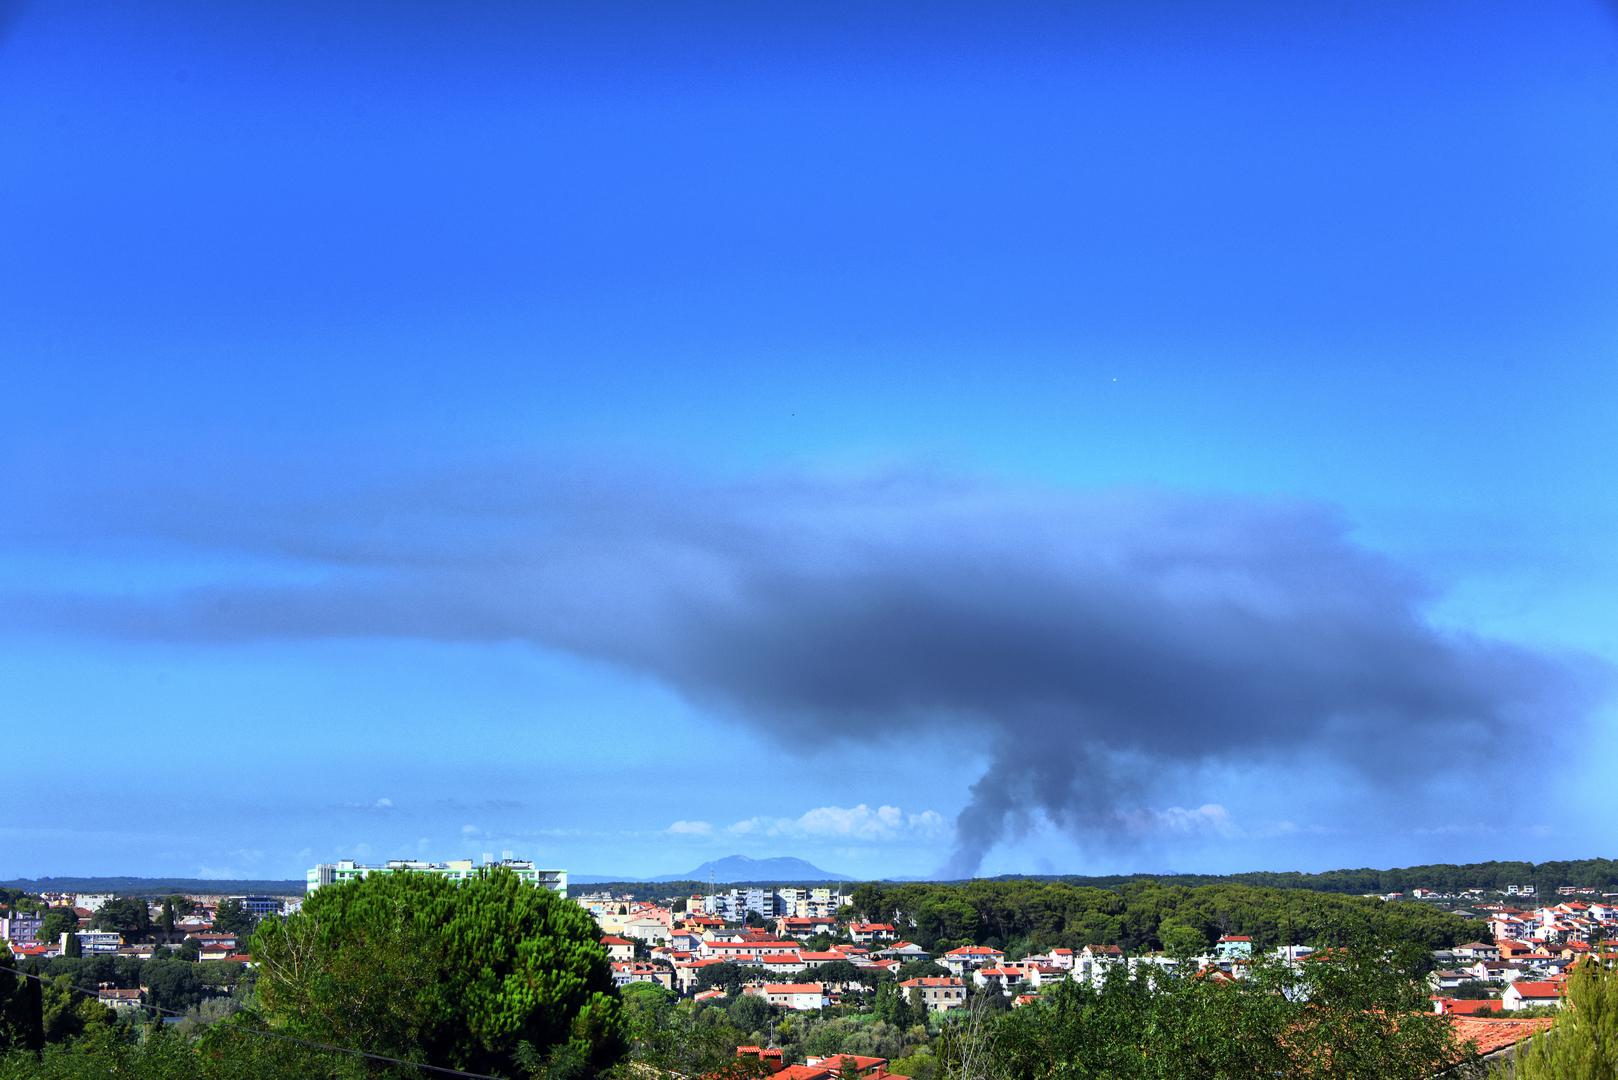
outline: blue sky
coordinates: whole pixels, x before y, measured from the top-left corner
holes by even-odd
[[[1605,666],[1618,659],[1613,420],[1618,413],[1618,162],[1607,134],[1618,106],[1618,18],[1606,4],[1219,5],[743,6],[110,5],[0,4],[0,715],[13,735],[13,813],[0,828],[0,874],[120,873],[297,876],[312,859],[516,851],[584,873],[669,873],[727,853],[801,855],[838,872],[1227,870],[1610,854],[1602,771],[1618,750]],[[1176,571],[1150,570],[1172,536]]]

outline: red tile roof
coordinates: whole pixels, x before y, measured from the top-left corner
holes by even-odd
[[[858,1071],[863,1072],[874,1067],[886,1064],[888,1059],[882,1057],[866,1056],[850,1054],[836,1054],[819,1059],[815,1064],[826,1066],[840,1071],[845,1061],[851,1062]]]
[[[1552,1026],[1554,1020],[1550,1018],[1520,1019],[1492,1018],[1461,1016],[1452,1020],[1452,1028],[1458,1041],[1475,1043],[1478,1055],[1486,1055],[1514,1045]]]
[[[1477,999],[1471,1000],[1447,998],[1434,998],[1439,1003],[1441,1012],[1448,1015],[1464,1016],[1499,1013],[1503,1008],[1503,1002],[1497,999]]]
[[[1563,992],[1561,984],[1552,982],[1540,982],[1520,981],[1511,984],[1511,989],[1515,990],[1520,997],[1539,1000],[1561,999]]]

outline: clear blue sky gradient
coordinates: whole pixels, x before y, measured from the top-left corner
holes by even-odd
[[[1305,499],[1339,508],[1362,542],[1433,582],[1437,623],[1618,661],[1618,141],[1618,9],[1598,3],[831,5],[0,4],[0,597],[0,714],[10,735],[11,812],[0,826],[0,876],[80,872],[295,876],[314,858],[513,850],[583,872],[664,873],[728,852],[799,855],[852,875],[927,873],[942,863],[984,750],[944,738],[795,749],[644,674],[522,644],[382,637],[204,642],[100,635],[47,624],[23,609],[28,595],[143,595],[221,580],[318,581],[321,565],[274,546],[203,542],[168,525],[209,505],[269,516],[385,478],[548,461],[617,475],[715,480],[914,469],[1059,489],[1133,487]],[[1044,822],[997,848],[986,871],[1227,870],[1613,854],[1606,781],[1618,749],[1612,709],[1544,719],[1576,748],[1545,757],[1525,732],[1520,803],[1489,789],[1410,820],[1324,787],[1332,762],[1260,762],[1184,776],[1153,808],[1219,806],[1228,817],[1098,850]],[[836,813],[798,820],[816,807],[901,807],[899,825]],[[1466,769],[1466,747],[1434,770]]]

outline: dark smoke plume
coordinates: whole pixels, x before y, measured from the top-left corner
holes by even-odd
[[[1035,812],[1081,837],[1118,831],[1148,775],[1244,758],[1323,758],[1375,782],[1421,784],[1435,762],[1537,718],[1572,719],[1586,704],[1588,684],[1568,663],[1510,644],[1436,629],[1423,614],[1432,597],[1419,579],[1348,539],[1345,521],[1320,505],[1161,493],[1061,493],[911,477],[836,483],[787,478],[715,488],[668,480],[656,485],[510,470],[295,505],[190,504],[128,515],[117,525],[199,545],[285,557],[319,569],[316,582],[221,584],[138,601],[95,596],[27,597],[34,620],[109,633],[213,640],[372,635],[471,640],[521,639],[654,675],[690,699],[770,730],[810,724],[831,736],[867,738],[872,731],[936,733],[991,756],[958,823],[952,874],[969,875],[992,846]]]

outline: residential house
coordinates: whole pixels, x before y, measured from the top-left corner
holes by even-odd
[[[1007,966],[985,966],[977,969],[972,973],[973,983],[984,989],[994,989],[1009,995],[1017,985],[1026,980],[1026,973],[1021,966],[1005,965]]]
[[[97,991],[97,999],[100,1004],[116,1011],[139,1011],[142,1007],[142,991],[138,989],[120,989],[104,982]]]
[[[776,923],[776,932],[779,937],[804,940],[822,933],[830,935],[836,932],[836,919],[829,917],[790,916],[782,916]]]
[[[893,1077],[885,1070],[889,1060],[880,1057],[845,1054],[839,1054],[822,1057],[810,1056],[805,1058],[805,1065],[809,1067],[822,1067],[830,1070],[832,1075],[840,1077],[848,1071],[859,1077]]]
[[[749,988],[748,993],[756,993],[764,998],[770,1005],[800,1011],[817,1010],[827,1007],[827,998],[824,986],[818,983],[766,983],[760,988]]]
[[[1502,1011],[1503,1003],[1500,999],[1457,999],[1440,996],[1432,996],[1435,1013],[1442,1015],[1492,1015]]]
[[[931,955],[928,951],[909,941],[900,941],[876,951],[873,955],[882,959],[895,959],[903,963],[930,959]]]
[[[966,987],[963,979],[955,977],[921,977],[900,982],[898,986],[908,994],[917,993],[928,1010],[937,1012],[964,1006],[966,997]]]
[[[1000,950],[986,946],[975,945],[961,947],[948,951],[939,958],[939,962],[955,976],[962,977],[968,972],[987,965],[992,966],[1000,964],[1004,959],[1004,953]]]
[[[671,990],[674,980],[674,972],[672,968],[647,962],[627,961],[618,961],[611,964],[614,986],[621,987],[634,983],[654,983]]]
[[[1474,941],[1456,947],[1452,950],[1457,959],[1472,960],[1497,960],[1502,958],[1500,945]]]
[[[826,951],[802,951],[797,954],[806,967],[811,970],[823,964],[838,961],[842,961],[850,959],[845,954],[834,950]]]
[[[704,941],[698,950],[698,955],[704,958],[716,958],[737,959],[743,955],[758,956],[796,954],[802,949],[800,943],[793,941],[744,941],[736,942],[714,941]]]
[[[806,970],[806,964],[800,953],[767,954],[758,958],[767,977],[800,974]]]
[[[1511,982],[1502,996],[1502,1009],[1507,1012],[1513,1012],[1536,1006],[1560,1007],[1563,1001],[1563,984],[1558,981],[1524,981]]]
[[[635,959],[635,943],[623,937],[612,935],[605,935],[600,938],[600,942],[606,950],[610,961],[618,962],[625,961],[631,961]]]

